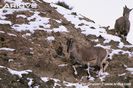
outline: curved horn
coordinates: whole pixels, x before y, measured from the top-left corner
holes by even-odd
[[[127,8],[126,4],[125,7],[126,8]]]
[[[68,38],[70,39],[67,39],[67,44],[66,42],[67,46],[67,52],[69,52],[70,47],[71,49],[72,38]]]

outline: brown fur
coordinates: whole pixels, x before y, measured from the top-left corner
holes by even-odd
[[[123,9],[123,16],[117,19],[115,23],[115,30],[118,35],[118,36],[122,37],[123,36],[127,36],[128,32],[129,32],[130,26],[129,15],[132,9],[127,8],[127,7],[126,5]]]
[[[80,47],[76,44],[76,40],[75,40],[71,38],[71,40],[70,38],[67,42],[68,48],[67,50],[70,55],[70,58],[73,57],[72,59],[81,65],[87,65],[91,66],[89,65],[98,66],[100,67],[100,71],[105,71],[105,69],[106,69],[108,65],[108,61],[107,60],[108,54],[107,50],[104,49],[100,47],[88,47],[86,46]],[[103,64],[105,64],[104,68],[103,65]]]

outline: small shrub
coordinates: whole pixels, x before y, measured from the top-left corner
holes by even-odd
[[[71,14],[77,16],[77,13],[76,12],[72,12]]]
[[[71,7],[64,2],[58,1],[56,4],[63,7],[67,9],[72,10],[72,7]]]

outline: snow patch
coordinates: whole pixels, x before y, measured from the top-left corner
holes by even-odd
[[[30,21],[29,22],[28,24],[15,24],[11,27],[17,31],[23,31],[28,30],[32,32],[34,32],[34,30],[37,30],[46,28],[50,28],[50,27],[49,23],[48,25],[49,21],[50,18],[42,17],[38,14],[40,14],[40,12],[36,12],[38,11],[34,12],[34,15],[31,15],[33,16],[26,18]],[[33,20],[33,21],[32,22],[32,20]]]
[[[118,74],[118,76],[123,76],[127,74],[125,73],[121,73],[123,74]]]
[[[127,71],[131,72],[132,75],[133,73],[133,68],[126,68]]]
[[[18,15],[15,17],[20,18],[18,17],[27,18],[27,16],[23,15]]]
[[[33,78],[27,78],[27,80],[29,80],[28,84],[29,88],[34,88],[32,86],[33,82]]]
[[[61,26],[58,27],[60,28],[53,28],[52,30],[55,32],[68,32],[66,28],[67,27],[65,27],[61,25]]]
[[[51,36],[47,37],[47,40],[50,41],[54,41],[55,39],[55,37]]]
[[[12,36],[16,37],[17,35],[10,33],[6,33],[10,36]]]
[[[113,55],[118,54],[116,55],[121,54],[128,54],[130,58],[132,55],[133,57],[133,52],[126,51],[118,49],[114,50],[116,49],[112,49],[112,51],[109,55],[109,58],[112,59]]]
[[[22,35],[23,38],[28,38],[26,37],[31,36],[31,33],[27,33]]]
[[[66,87],[70,87],[75,86],[77,88],[89,88],[89,85],[85,84],[87,85],[79,83],[72,83],[64,81],[62,82],[58,79],[46,77],[41,77],[41,79],[45,82],[49,81],[50,80],[54,80],[55,82],[54,86],[59,85],[61,84],[59,84],[60,82],[63,83]]]
[[[49,81],[49,77],[41,77],[41,81],[42,80],[45,82]]]
[[[12,59],[7,60],[10,62],[15,61]]]
[[[61,81],[58,79],[46,77],[41,77],[41,79],[45,82],[49,81],[50,80],[54,80],[55,84],[54,82],[54,87],[53,88],[55,88],[55,86],[58,86],[56,85],[61,86],[59,85],[61,84],[57,83]]]
[[[0,50],[7,51],[14,51],[16,49],[8,48],[0,48]]]
[[[12,22],[7,20],[0,20],[0,24],[7,24],[12,25]]]
[[[8,70],[12,75],[18,75],[21,79],[23,73],[24,74],[30,74],[28,73],[33,71],[30,70],[18,71],[10,69],[9,67]]]
[[[0,68],[5,68],[5,67],[0,65]]]
[[[110,74],[106,72],[100,72],[100,77],[99,77],[101,81],[105,81],[105,78]]]
[[[58,65],[60,67],[64,67],[69,65],[67,64],[62,64]]]
[[[4,31],[0,31],[0,33],[6,33]]]
[[[96,79],[93,77],[89,77],[89,79],[90,81],[94,81]]]
[[[69,87],[74,86],[77,88],[89,88],[89,85],[85,84],[87,85],[80,83],[72,83],[64,81],[63,84],[64,82],[65,86]]]
[[[104,46],[100,44],[98,44],[94,47],[101,47],[105,49],[111,49],[111,46]]]

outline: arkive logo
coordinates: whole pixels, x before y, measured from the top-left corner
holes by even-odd
[[[14,3],[7,3],[3,4],[0,4],[0,8],[13,9],[27,9],[34,8],[32,9],[37,8],[37,4],[35,3],[18,3],[20,4]]]

